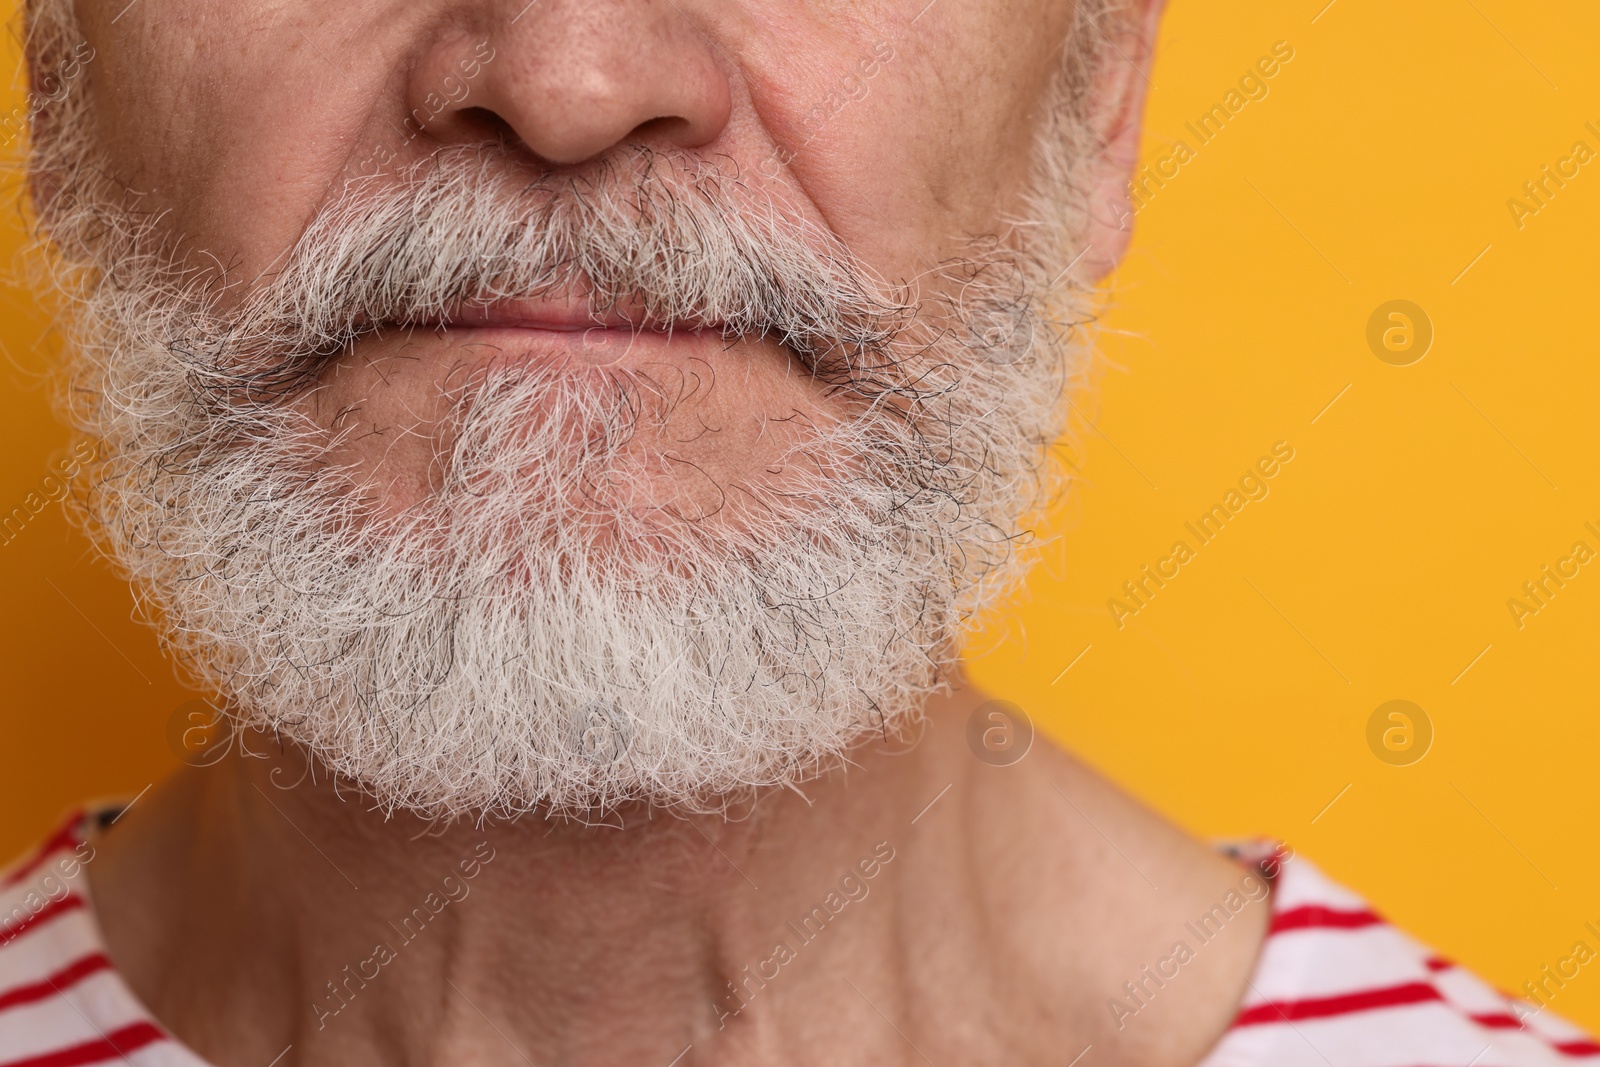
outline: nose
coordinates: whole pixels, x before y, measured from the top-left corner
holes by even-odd
[[[727,75],[719,65],[712,42],[673,0],[486,0],[488,32],[453,37],[432,50],[411,72],[407,105],[428,115],[427,133],[445,144],[510,135],[548,166],[568,166],[591,159],[628,140],[643,140],[689,150],[713,142],[728,125],[733,99]]]

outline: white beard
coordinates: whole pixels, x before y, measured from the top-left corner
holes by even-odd
[[[902,490],[822,478],[769,495],[770,522],[739,530],[665,519],[657,510],[628,508],[625,415],[569,376],[506,373],[487,380],[463,419],[444,487],[420,506],[381,521],[348,504],[355,494],[335,472],[307,480],[303,466],[258,450],[184,475],[183,502],[154,521],[162,553],[121,551],[159,601],[172,639],[207,680],[231,696],[250,724],[275,729],[310,747],[326,765],[362,783],[382,801],[430,812],[582,808],[634,799],[706,808],[740,787],[786,781],[872,732],[902,726],[937,679],[945,641],[960,615],[947,555],[957,519],[938,524],[929,513],[951,502],[916,504]],[[623,487],[577,506],[550,507],[579,484]],[[150,503],[120,502],[121,514]]]
[[[128,574],[172,649],[244,726],[278,731],[386,806],[436,815],[590,811],[631,800],[710,811],[744,789],[799,781],[871,735],[903,730],[943,680],[963,629],[1021,580],[1028,518],[1055,487],[1047,451],[1062,428],[1063,389],[1084,364],[1080,306],[1053,320],[1041,305],[1068,242],[1056,226],[1021,250],[990,243],[947,267],[915,309],[887,296],[836,242],[697,175],[597,181],[582,197],[517,198],[495,160],[464,154],[405,184],[352,191],[307,232],[278,279],[224,316],[203,290],[184,286],[106,199],[82,195],[48,222],[61,245],[116,218],[125,237],[80,258],[89,275],[74,312],[74,416],[107,456],[88,495],[84,519]],[[333,465],[329,438],[282,398],[305,386],[314,360],[349,341],[355,314],[381,321],[439,311],[457,298],[536,293],[580,278],[607,295],[638,295],[664,321],[726,323],[738,335],[769,330],[835,386],[847,417],[806,437],[751,515],[739,523],[685,522],[643,502],[629,446],[645,389],[626,374],[552,368],[486,372],[463,389],[438,491],[396,516],[373,510],[352,471]],[[1058,200],[1070,188],[1059,157],[1040,166]],[[698,271],[673,260],[689,240],[699,241]],[[647,219],[636,209],[640,196],[672,210]]]

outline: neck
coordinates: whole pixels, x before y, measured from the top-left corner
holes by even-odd
[[[128,982],[164,1024],[215,1063],[313,1064],[357,1061],[585,1064],[868,1062],[976,1062],[1015,1038],[988,1032],[1041,996],[1064,1030],[1039,1051],[1059,1059],[1058,1039],[1094,1041],[1163,1063],[1161,1026],[1127,1040],[1105,1031],[1105,997],[1167,950],[1183,915],[1202,913],[1238,876],[1045,744],[1016,766],[996,769],[972,757],[965,720],[980,696],[935,701],[919,744],[858,751],[851,769],[762,795],[729,818],[622,809],[604,826],[526,817],[483,826],[466,819],[441,826],[370,811],[357,793],[299,774],[291,757],[258,742],[267,759],[233,756],[214,767],[186,771],[135,807],[102,842],[90,875],[108,946]],[[1254,950],[1247,930],[1207,962],[1242,979]],[[1137,876],[1109,851],[1088,818],[1145,872]],[[1007,985],[1018,973],[1033,976],[1025,995]],[[1166,888],[1145,898],[1140,876]]]

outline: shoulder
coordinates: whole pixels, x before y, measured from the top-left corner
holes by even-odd
[[[1334,883],[1308,861],[1297,856],[1281,863],[1274,884],[1271,921],[1245,1000],[1230,1030],[1200,1067],[1295,1067],[1332,1062],[1358,1067],[1401,1063],[1469,1063],[1476,1067],[1536,1067],[1540,1065],[1600,1063],[1600,1044],[1546,1009],[1499,992],[1468,971],[1438,956],[1384,919],[1358,895]]]
[[[90,833],[94,816],[76,811],[41,845],[0,873],[0,1064],[91,1064],[121,1059],[138,1050],[149,1050],[139,1063],[166,1067],[184,1062],[163,1054],[167,1036],[147,1015],[115,973],[94,921],[85,872],[95,855]]]
[[[0,975],[22,955],[15,947],[28,934],[34,942],[40,938],[36,930],[48,926],[69,913],[85,907],[86,899],[81,892],[83,868],[93,857],[93,847],[85,834],[85,815],[74,811],[53,834],[29,853],[7,867],[0,868]]]

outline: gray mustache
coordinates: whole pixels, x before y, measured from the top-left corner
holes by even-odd
[[[654,329],[717,327],[725,336],[774,338],[820,371],[886,371],[890,353],[917,313],[903,292],[873,280],[834,236],[754,197],[742,184],[705,162],[685,163],[641,147],[577,175],[519,176],[501,152],[474,148],[444,151],[399,179],[357,179],[317,217],[290,252],[286,265],[221,325],[221,337],[194,350],[225,348],[230,339],[251,344],[221,375],[256,390],[280,391],[358,338],[376,330],[434,320],[461,306],[586,291],[597,313],[622,303],[639,306]]]

